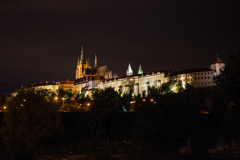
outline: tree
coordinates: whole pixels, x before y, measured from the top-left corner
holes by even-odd
[[[118,92],[113,89],[115,88],[109,87],[104,90],[100,90],[96,92],[95,93],[94,100],[95,98],[95,104],[93,108],[95,110],[102,110],[111,112],[112,111],[118,111],[122,109],[119,106],[119,96]]]
[[[220,75],[215,78],[215,81],[217,85],[223,87],[226,96],[226,98],[228,101],[233,103],[237,105],[240,105],[240,91],[239,93],[240,87],[240,53],[236,53],[238,54],[231,54],[230,57],[230,61],[229,65],[226,66],[224,70],[222,70]]]
[[[44,91],[40,91],[36,92],[35,90],[20,90],[17,95],[13,100],[9,102],[7,110],[4,114],[4,118],[5,126],[3,126],[2,131],[4,138],[4,142],[8,151],[9,151],[11,157],[13,160],[15,156],[22,155],[28,153],[33,154],[36,160],[41,154],[45,140],[55,135],[63,132],[63,126],[61,120],[60,115],[57,111],[59,106],[56,106],[54,102],[49,102],[46,98],[47,93]]]

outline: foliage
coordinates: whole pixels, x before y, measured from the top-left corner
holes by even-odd
[[[215,78],[215,81],[217,85],[223,87],[225,93],[227,93],[226,96],[226,97],[229,102],[233,102],[239,105],[240,103],[240,82],[240,53],[236,53],[238,54],[231,54],[230,57],[230,62],[221,73],[220,75]]]
[[[121,109],[121,107],[119,105],[119,96],[118,92],[115,91],[114,88],[109,87],[104,90],[100,90],[97,92],[96,92],[94,97],[95,101],[95,105],[93,106],[93,110],[103,110],[108,112],[115,111],[120,111]]]
[[[4,137],[4,141],[7,149],[12,157],[16,156],[20,154],[33,153],[35,158],[36,158],[41,154],[41,150],[44,144],[45,140],[54,135],[62,132],[63,128],[60,116],[58,112],[57,113],[58,107],[52,102],[48,102],[49,100],[47,95],[50,94],[45,91],[26,90],[20,90],[17,95],[13,100],[9,102],[7,112],[5,112],[4,117],[5,126],[3,126],[2,131]]]

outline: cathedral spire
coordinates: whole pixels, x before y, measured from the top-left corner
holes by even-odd
[[[97,68],[97,55],[95,53],[95,61],[94,68]]]
[[[143,74],[143,71],[141,67],[141,63],[139,66],[138,74]]]
[[[83,47],[82,45],[81,52],[81,60],[83,60]]]
[[[133,75],[133,72],[131,68],[130,63],[129,64],[127,71],[127,76]]]

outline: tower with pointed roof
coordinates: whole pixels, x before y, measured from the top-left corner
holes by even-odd
[[[133,72],[131,68],[130,63],[129,64],[126,74],[127,72],[127,76],[133,75]]]
[[[143,71],[140,64],[139,67],[138,74],[143,74]]]
[[[225,68],[225,62],[224,64],[218,55],[217,55],[215,60],[214,61],[212,65],[211,63],[211,69],[216,72],[216,76],[219,76],[217,75],[221,74],[221,70]]]
[[[76,74],[75,79],[78,79],[84,77],[84,73],[85,69],[90,68],[91,68],[90,64],[89,59],[85,60],[84,57],[83,51],[83,47],[82,45],[81,52],[80,61],[78,57],[78,59],[76,71]]]

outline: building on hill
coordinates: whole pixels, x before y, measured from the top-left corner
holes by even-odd
[[[56,94],[60,93],[59,92],[59,90],[61,86],[60,82],[55,82],[51,81],[49,82],[48,81],[44,82],[34,83],[29,86],[29,88],[34,88],[36,90],[48,90],[55,93]]]
[[[131,69],[130,62],[126,72],[126,76],[118,77],[117,75],[113,75],[111,71],[107,71],[107,65],[98,67],[97,62],[97,58],[95,54],[95,59],[94,68],[90,67],[90,62],[84,60],[83,53],[83,47],[81,53],[81,60],[78,60],[76,72],[76,79],[73,81],[51,82],[45,81],[47,82],[33,83],[30,87],[37,89],[47,89],[53,92],[58,93],[60,88],[66,91],[71,89],[73,93],[78,94],[83,92],[90,96],[90,91],[95,88],[102,89],[106,88],[111,87],[118,91],[122,93],[130,93],[131,90],[134,95],[139,95],[147,94],[148,87],[159,87],[163,84],[171,80],[181,84],[184,89],[188,84],[196,88],[209,87],[215,86],[214,77],[219,75],[226,65],[221,60],[218,55],[210,68],[202,68],[179,70],[160,70],[152,72],[143,72],[141,65],[139,67],[138,74],[133,74],[132,67]]]
[[[147,93],[147,89],[152,86],[156,87],[160,87],[162,83],[165,83],[171,80],[172,81],[179,82],[181,83],[183,88],[185,88],[187,84],[188,84],[196,88],[209,87],[215,86],[214,77],[220,74],[222,69],[226,66],[225,65],[218,56],[217,57],[213,64],[211,64],[211,67],[207,68],[186,69],[184,70],[164,70],[154,71],[156,72],[143,73],[141,66],[140,64],[138,72],[139,73],[141,74],[132,75],[133,73],[130,64],[127,70],[127,76],[116,78],[106,80],[102,80],[100,84],[99,85],[99,89],[104,89],[108,87],[113,87],[116,91],[120,91],[123,93],[129,93],[131,89],[135,95],[139,95],[138,94],[142,95],[144,92]]]
[[[75,82],[74,91],[77,95],[78,92],[80,94],[84,88],[84,90],[90,90],[94,88],[98,88],[98,86],[100,82],[100,80],[107,79],[117,78],[118,77],[116,74],[112,74],[112,71],[107,70],[107,65],[102,66],[98,67],[97,60],[97,55],[95,54],[94,68],[91,67],[89,59],[87,60],[84,59],[83,51],[83,47],[82,46],[81,53],[81,57],[80,61],[78,57],[78,59],[76,71]]]
[[[73,94],[75,91],[75,81],[69,80],[65,80],[67,81],[61,81],[60,88],[65,91],[71,90]]]

